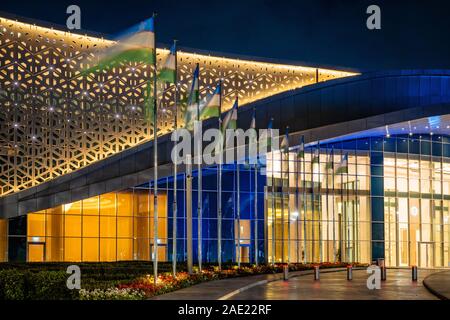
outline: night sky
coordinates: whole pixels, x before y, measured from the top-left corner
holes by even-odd
[[[306,63],[314,65],[341,66],[365,71],[386,69],[429,68],[450,68],[450,6],[449,1],[414,1],[402,0],[376,1],[330,0],[224,0],[220,1],[170,0],[91,0],[87,1],[73,0],[45,1],[31,0],[9,1],[2,0],[0,6],[1,11],[26,17],[64,25],[67,18],[66,7],[74,3],[81,7],[83,29],[114,35],[124,29],[150,16],[155,10],[158,14],[157,25],[157,42],[169,44],[173,38],[179,39],[179,46],[220,52]],[[381,7],[382,30],[369,31],[366,27],[366,7],[374,3]]]

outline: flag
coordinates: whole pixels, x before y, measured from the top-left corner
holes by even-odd
[[[154,103],[154,99],[151,92],[152,90],[151,83],[150,79],[147,83],[145,92],[144,103],[144,113],[145,119],[146,119],[151,123],[153,123],[154,114],[153,109],[155,107]]]
[[[204,120],[213,117],[219,117],[221,98],[221,86],[219,82],[214,92],[210,97],[206,99],[205,103],[201,106],[200,111],[200,120]]]
[[[176,79],[176,43],[175,40],[170,50],[170,52],[165,61],[159,73],[158,78],[160,80],[167,83],[175,83]]]
[[[232,108],[233,109],[230,109],[225,118],[222,125],[222,133],[225,133],[225,130],[230,129],[236,129],[237,127],[237,115],[238,103],[238,99],[236,98],[235,102]]]
[[[339,164],[336,169],[336,174],[339,174],[348,173],[348,153],[346,153]]]
[[[302,136],[301,139],[301,141],[299,149],[297,153],[297,158],[303,158],[304,160],[305,153],[304,140],[304,136]]]
[[[281,146],[281,150],[285,153],[288,153],[289,149],[289,139],[288,126],[286,129],[285,135],[283,139],[280,148]]]
[[[330,153],[328,157],[325,169],[328,170],[332,169],[334,168],[334,164],[333,160],[334,156],[334,148],[332,148]]]
[[[256,131],[256,112],[254,107],[253,110],[252,117],[251,121],[250,126],[251,129],[255,129]]]
[[[320,146],[318,141],[316,149],[314,149],[314,155],[313,153],[312,163],[319,163],[320,150]]]
[[[187,101],[187,106],[185,114],[185,127],[192,130],[194,120],[198,120],[198,114],[199,92],[199,67],[198,63],[194,72],[192,82],[191,89]]]
[[[132,62],[152,64],[156,63],[156,51],[154,25],[154,18],[152,17],[132,27],[122,34],[115,45],[108,49],[101,55],[98,63],[94,66],[87,69],[82,73],[89,73],[101,70],[113,68],[123,63]]]

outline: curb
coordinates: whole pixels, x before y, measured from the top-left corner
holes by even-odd
[[[437,297],[441,300],[450,300],[449,297],[446,296],[442,294],[434,289],[427,283],[427,279],[433,275],[433,274],[429,275],[422,281],[424,287],[431,293]],[[442,271],[445,272],[447,271]]]

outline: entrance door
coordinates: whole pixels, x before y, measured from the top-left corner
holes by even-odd
[[[43,242],[29,242],[28,245],[28,261],[31,262],[44,262],[45,260],[45,243]]]
[[[433,264],[433,243],[421,242],[418,244],[419,248],[419,267],[426,268],[435,266]]]

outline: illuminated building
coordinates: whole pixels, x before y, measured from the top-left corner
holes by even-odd
[[[235,95],[240,101],[238,127],[248,129],[255,107],[257,128],[265,128],[272,116],[276,127],[283,133],[286,126],[290,127],[290,150],[288,155],[272,152],[263,157],[257,171],[257,211],[254,205],[255,188],[253,167],[240,164],[240,217],[237,212],[236,164],[224,165],[222,203],[222,261],[254,262],[256,253],[260,262],[370,261],[383,257],[389,266],[449,266],[450,129],[450,72],[416,70],[384,72],[359,75],[353,72],[210,55],[182,50],[177,57],[181,94],[186,95],[196,62],[200,64],[200,87],[202,96],[211,92],[219,79],[224,83],[224,111],[230,108]],[[90,36],[83,36],[0,18],[0,138],[1,142],[0,163],[0,259],[14,261],[88,261],[151,260],[153,243],[152,172],[152,131],[143,114],[144,86],[152,70],[146,65],[125,65],[107,72],[88,76],[80,73],[86,59],[95,62],[97,52],[113,42]],[[174,128],[175,113],[181,118],[181,110],[175,111],[172,91],[168,90],[159,112],[159,156],[158,256],[160,261],[172,261],[173,229],[173,181],[169,134]],[[217,262],[217,167],[203,166],[202,261]],[[185,172],[180,165],[178,178],[177,261],[186,261],[186,209]],[[348,173],[340,174],[326,168],[332,149],[335,168],[348,153]],[[197,258],[197,236],[196,201],[192,201],[194,263]],[[296,158],[301,136],[306,137],[305,159]],[[197,174],[194,170],[192,199],[197,199]],[[216,126],[216,118],[205,122],[205,127]],[[319,147],[319,164],[311,161]],[[160,60],[168,53],[162,48],[158,53]]]

